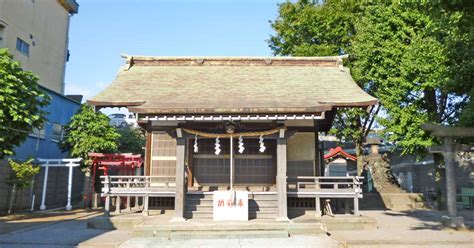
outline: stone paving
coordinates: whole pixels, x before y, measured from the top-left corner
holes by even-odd
[[[465,211],[461,212],[465,217],[466,223],[472,229],[457,230],[446,228],[441,225],[441,217],[445,212],[422,210],[394,211],[388,210],[386,211],[379,210],[375,211],[361,211],[362,214],[377,219],[377,229],[370,230],[332,231],[330,237],[350,247],[474,247],[474,231],[472,228],[474,223],[474,211]]]
[[[63,213],[63,219],[59,213],[53,216],[33,215],[34,218],[18,217],[1,217],[0,222],[3,232],[0,236],[0,248],[33,247],[80,247],[84,248],[115,247],[231,247],[474,247],[474,231],[469,229],[459,231],[444,228],[440,223],[442,212],[424,210],[408,211],[383,211],[362,211],[362,214],[377,219],[377,229],[369,230],[331,231],[330,236],[324,235],[298,235],[288,238],[250,238],[228,239],[191,239],[185,240],[181,239],[171,240],[161,238],[131,237],[131,231],[125,230],[116,230],[110,231],[106,230],[86,229],[86,220],[98,215],[94,213],[80,211]],[[474,210],[462,212],[468,224],[474,224]]]

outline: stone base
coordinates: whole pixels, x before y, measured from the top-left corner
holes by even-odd
[[[455,228],[463,228],[465,227],[463,217],[455,216],[457,217],[443,216],[442,217],[442,222],[444,226]]]
[[[168,222],[172,223],[181,222],[185,222],[186,220],[185,218],[181,217],[174,217]]]

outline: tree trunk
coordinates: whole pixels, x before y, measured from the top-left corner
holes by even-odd
[[[12,188],[12,192],[11,194],[9,207],[8,212],[8,214],[11,214],[13,211],[13,207],[16,196],[16,184],[14,184]]]
[[[442,155],[438,153],[434,153],[436,154],[433,154],[434,164],[436,169],[435,178],[436,203],[436,207],[439,211],[440,210],[446,209],[446,189],[445,170],[440,165],[444,164],[444,159]]]
[[[363,155],[364,155],[362,142],[356,142],[355,145],[355,154],[357,158],[357,175],[361,175],[364,163],[364,162],[362,159]]]
[[[82,204],[84,209],[90,208],[90,203],[91,197],[90,192],[94,193],[91,187],[94,187],[92,186],[91,185],[91,178],[90,173],[91,175],[89,168],[86,168],[84,174],[84,178],[83,193]]]

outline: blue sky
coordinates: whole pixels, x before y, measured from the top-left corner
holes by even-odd
[[[71,18],[69,37],[69,47],[71,54],[66,70],[66,94],[83,94],[88,99],[104,89],[114,78],[119,68],[124,62],[120,55],[124,53],[132,55],[186,56],[268,56],[272,55],[266,41],[273,32],[269,22],[277,17],[277,3],[285,1],[269,0],[243,0],[237,1],[221,0],[77,0],[80,5],[79,13]]]

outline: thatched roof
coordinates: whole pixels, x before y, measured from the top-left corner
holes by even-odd
[[[341,57],[156,57],[128,56],[126,65],[122,68],[111,85],[87,102],[98,107],[115,106],[128,107],[130,111],[139,113],[160,114],[267,114],[316,113],[330,110],[335,107],[364,107],[376,104],[377,100],[360,89],[352,78],[348,69],[343,67]]]

